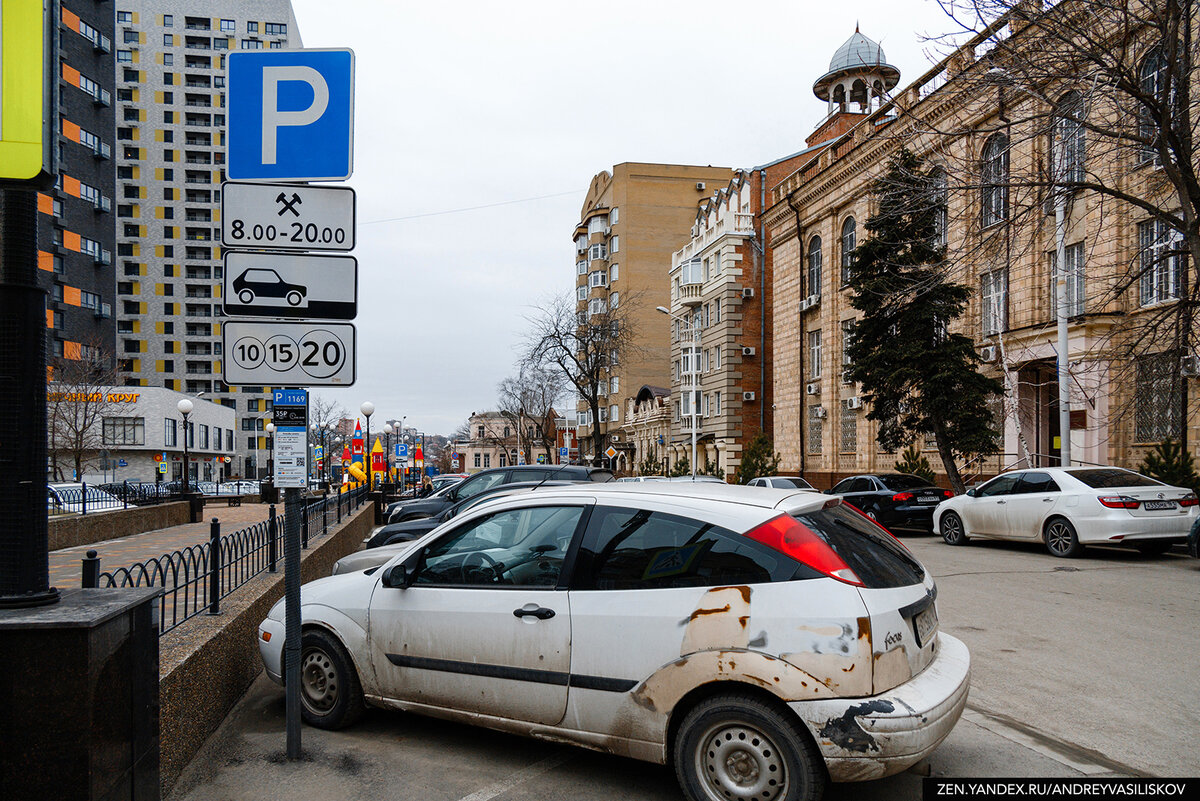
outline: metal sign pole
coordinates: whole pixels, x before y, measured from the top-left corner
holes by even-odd
[[[300,666],[301,653],[300,568],[301,555],[300,538],[300,516],[303,512],[300,489],[289,488],[284,491],[284,509],[285,635],[286,726],[287,756],[289,760],[299,759],[301,754],[301,731]]]

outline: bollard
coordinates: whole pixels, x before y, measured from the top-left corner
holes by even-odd
[[[309,529],[309,505],[305,501],[301,513],[301,545],[302,549],[308,549]]]
[[[277,530],[277,522],[275,504],[269,506],[268,531],[268,571],[273,573],[277,571],[277,544],[276,540]]]
[[[210,539],[209,614],[216,615],[220,613],[220,583],[221,557],[220,524],[218,519],[214,517],[211,522]]]
[[[88,550],[85,557],[82,560],[82,573],[81,586],[84,588],[98,588],[100,562],[96,550]]]
[[[87,513],[87,485],[85,481],[81,483],[82,488],[81,507],[81,514],[86,515]]]
[[[129,503],[129,492],[128,479],[123,480],[123,489],[122,496],[124,503],[124,509],[128,509]]]

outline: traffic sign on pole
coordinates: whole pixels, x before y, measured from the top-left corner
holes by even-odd
[[[307,482],[307,432],[308,392],[302,389],[273,390],[272,406],[273,420],[276,427],[274,439],[274,477],[275,485],[282,488],[304,488]]]
[[[348,179],[352,173],[354,55],[351,49],[243,50],[227,54],[227,123],[228,129],[227,176],[232,180],[311,181]]]
[[[232,316],[277,317],[353,320],[357,310],[357,260],[350,256],[315,254],[285,254],[231,250],[224,253],[223,299],[225,314]]]
[[[222,328],[224,357],[222,364],[224,382],[231,385],[252,385],[349,386],[355,382],[356,334],[354,326],[348,323],[227,321]]]
[[[355,248],[356,196],[353,188],[228,181],[223,183],[221,196],[222,244],[227,247],[285,250],[324,250],[347,251]]]

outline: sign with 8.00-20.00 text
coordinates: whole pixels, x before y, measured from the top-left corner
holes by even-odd
[[[355,382],[355,327],[348,323],[227,321],[223,327],[223,381],[232,385],[305,386],[349,386]]]
[[[224,182],[222,186],[222,244],[228,248],[260,248],[276,250],[324,250],[347,251],[355,247],[356,195],[351,187],[331,187],[268,183]]]

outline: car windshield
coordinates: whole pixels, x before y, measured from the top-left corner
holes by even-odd
[[[906,490],[932,486],[930,482],[918,476],[905,474],[889,474],[877,476],[878,480],[882,482],[887,489],[892,490]]]
[[[1068,470],[1068,474],[1092,488],[1147,487],[1161,487],[1163,483],[1134,472],[1116,468],[1101,468],[1096,469]]]
[[[803,479],[792,477],[777,477],[770,480],[775,488],[781,488],[812,489],[811,485]]]

